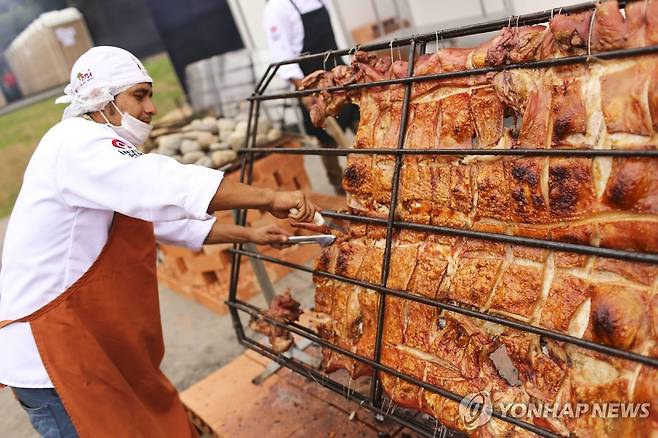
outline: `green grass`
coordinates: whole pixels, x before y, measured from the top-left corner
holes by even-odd
[[[54,96],[14,111],[0,117],[0,218],[7,216],[11,211],[20,187],[23,173],[31,155],[41,138],[49,129],[61,119],[62,112],[65,106],[54,104]],[[154,120],[180,105],[184,100],[184,94],[176,76],[169,58],[166,54],[160,54],[145,60],[144,64],[154,81],[154,102],[158,110],[158,115]]]

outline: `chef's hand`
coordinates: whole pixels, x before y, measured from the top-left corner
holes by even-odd
[[[259,227],[249,228],[249,241],[258,245],[272,245],[276,246],[286,242],[291,233],[275,224]]]
[[[317,208],[302,191],[279,191],[274,192],[272,205],[269,212],[276,217],[281,219],[288,218],[292,219],[298,222],[312,222]]]

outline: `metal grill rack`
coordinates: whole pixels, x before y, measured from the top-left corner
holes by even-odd
[[[430,299],[387,287],[394,229],[406,229],[438,234],[484,239],[491,241],[658,265],[658,254],[628,251],[438,226],[399,221],[395,216],[402,159],[406,154],[437,155],[478,155],[596,157],[639,157],[647,159],[658,159],[658,150],[526,149],[403,149],[412,83],[417,82],[475,75],[508,69],[529,68],[543,68],[613,59],[633,57],[658,53],[658,45],[597,53],[595,57],[584,55],[414,77],[412,71],[416,57],[425,52],[425,46],[439,38],[445,39],[496,31],[510,25],[527,25],[545,23],[557,13],[573,13],[595,8],[598,2],[590,2],[582,4],[414,36],[385,43],[362,46],[358,49],[366,52],[404,47],[408,48],[408,70],[405,78],[327,88],[329,92],[398,84],[404,84],[405,88],[397,149],[323,149],[306,147],[298,148],[255,148],[255,141],[259,112],[264,101],[309,95],[321,91],[314,89],[266,95],[267,87],[280,66],[310,59],[323,59],[326,65],[333,65],[333,58],[354,53],[354,48],[304,56],[270,65],[250,98],[249,131],[246,147],[240,150],[242,157],[241,179],[247,183],[251,182],[254,155],[265,153],[323,155],[378,154],[395,156],[395,163],[388,219],[371,218],[330,211],[321,211],[327,217],[386,227],[386,240],[380,284],[374,284],[318,270],[247,250],[241,245],[234,245],[229,298],[228,302],[237,336],[241,344],[305,376],[374,412],[399,423],[424,436],[456,436],[460,433],[399,411],[387,412],[383,407],[385,402],[378,376],[381,371],[459,403],[465,394],[456,394],[434,386],[382,364],[380,360],[386,296],[394,296],[567,343],[598,352],[658,368],[658,359],[619,349],[442,301]],[[268,318],[269,322],[322,346],[372,367],[373,371],[369,395],[356,392],[303,363],[274,352],[267,346],[246,335],[240,315],[258,316],[261,310],[237,298],[236,292],[242,257],[255,259],[284,266],[368,289],[378,293],[377,329],[374,358],[370,360],[343,349],[323,339],[316,332],[297,324],[283,324]],[[492,416],[545,437],[557,436],[550,431],[494,410]],[[245,225],[247,210],[240,210],[235,223]],[[622,0],[619,7],[624,7],[626,2]]]

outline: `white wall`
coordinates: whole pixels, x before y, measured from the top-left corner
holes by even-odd
[[[586,2],[588,0],[513,0],[515,14],[524,14],[557,8],[570,5],[582,3]]]
[[[355,28],[376,20],[375,13],[369,0],[334,0],[330,3],[333,7],[334,11],[340,10],[340,15],[343,17],[345,26],[348,32]],[[378,13],[381,19],[394,16],[395,10],[394,0],[375,0]],[[397,0],[398,5],[402,6],[405,0]]]

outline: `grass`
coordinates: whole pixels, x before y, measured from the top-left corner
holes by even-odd
[[[23,175],[28,162],[38,143],[47,130],[59,121],[65,105],[54,105],[54,98],[49,98],[6,114],[0,117],[0,219],[10,214],[19,191]],[[159,111],[155,119],[180,105],[185,99],[183,92],[168,56],[164,53],[145,60],[144,64],[154,81],[154,102]]]

